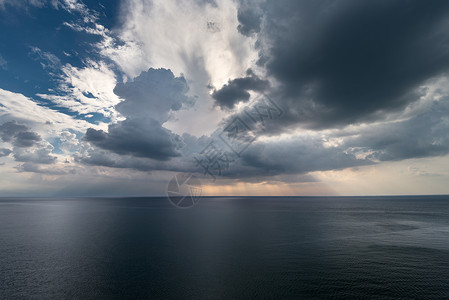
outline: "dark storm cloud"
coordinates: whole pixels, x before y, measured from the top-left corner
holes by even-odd
[[[360,132],[359,136],[349,139],[344,146],[351,148],[360,149],[372,153],[366,158],[381,161],[392,161],[413,158],[419,158],[445,155],[449,153],[449,125],[447,121],[447,116],[449,113],[449,104],[448,99],[443,99],[446,100],[432,103],[428,109],[405,121],[370,127]]]
[[[131,82],[117,84],[113,91],[124,100],[115,107],[126,119],[115,124],[110,124],[107,132],[102,130],[88,129],[84,139],[93,145],[104,150],[108,150],[116,154],[155,159],[161,161],[165,161],[180,155],[178,150],[181,145],[181,138],[165,128],[161,125],[168,120],[170,112],[178,110],[184,105],[189,105],[193,102],[186,96],[188,85],[183,77],[175,77],[170,70],[150,68],[147,72],[143,72]]]
[[[160,123],[152,119],[146,119],[132,120],[128,119],[116,124],[111,124],[107,132],[90,128],[86,131],[85,140],[103,149],[107,149],[119,154],[128,154],[139,157],[146,157],[161,160],[167,160],[172,157],[179,156],[179,152],[177,151],[175,145],[180,142],[170,131],[160,126]]]
[[[325,147],[321,138],[298,138],[289,140],[267,143],[259,142],[255,143],[244,152],[242,156],[233,163],[228,171],[223,172],[224,177],[233,178],[239,178],[243,180],[254,180],[258,178],[262,181],[269,177],[284,174],[305,174],[315,171],[325,171],[374,164],[374,162],[368,159],[358,159],[353,153],[345,153],[341,147]]]
[[[28,127],[24,125],[19,124],[15,121],[10,121],[0,125],[0,136],[4,142],[10,142],[16,147],[32,147],[37,142],[41,141],[41,137],[37,133],[30,131]]]
[[[227,84],[212,93],[215,103],[222,108],[229,109],[250,99],[249,91],[266,92],[284,111],[282,117],[265,122],[264,126],[254,126],[257,140],[223,172],[222,177],[252,182],[292,176],[300,176],[312,172],[348,168],[410,158],[444,155],[449,153],[448,125],[446,116],[449,111],[447,97],[404,120],[387,123],[379,122],[400,114],[401,110],[424,95],[433,98],[422,85],[446,74],[449,69],[449,20],[449,2],[436,1],[427,3],[415,1],[281,1],[265,1],[251,13],[251,1],[242,1],[238,16],[241,25],[238,29],[242,34],[258,36],[257,46],[260,52],[259,66],[266,68],[268,78],[277,85],[270,89],[268,81],[250,72],[242,78],[230,79]],[[188,88],[184,78],[174,76],[169,69],[151,69],[130,82],[116,85],[115,93],[124,99],[116,108],[127,120],[110,125],[108,131],[89,129],[84,138],[95,147],[84,155],[78,155],[77,160],[86,164],[120,168],[130,168],[143,171],[164,170],[204,173],[192,157],[201,152],[223,129],[218,129],[212,136],[198,138],[185,134],[181,138],[163,127],[171,112],[191,102],[186,95]],[[295,132],[295,138],[275,138],[267,142],[261,136]],[[316,129],[334,129],[304,135],[298,134],[300,126]],[[345,126],[357,122],[370,123],[370,126]],[[232,115],[224,120],[231,120],[237,115]],[[327,143],[330,139],[338,142]]]
[[[161,168],[161,166],[154,163],[154,160],[151,161],[147,159],[142,158],[129,155],[118,155],[114,153],[107,151],[98,150],[94,150],[82,155],[75,154],[75,161],[82,163],[86,165],[99,166],[114,168],[125,168],[137,170],[142,171],[150,171]]]
[[[144,157],[137,157],[133,155],[119,154],[109,151],[95,149],[91,149],[84,153],[76,153],[74,156],[75,161],[86,165],[110,167],[111,168],[125,168],[148,172],[148,171],[161,170],[185,172],[191,172],[195,170],[194,160],[188,157],[177,157],[167,161],[151,159]]]
[[[241,157],[231,156],[230,168],[221,171],[224,178],[238,178],[245,181],[264,181],[282,175],[284,180],[288,174],[306,174],[310,172],[342,169],[374,164],[383,161],[396,161],[413,158],[442,156],[449,154],[449,125],[447,117],[449,113],[449,97],[438,97],[439,101],[430,101],[420,105],[418,109],[406,117],[402,115],[401,120],[394,120],[387,122],[373,123],[369,126],[353,127],[329,131],[325,133],[310,134],[280,139],[275,138],[269,141],[262,139],[256,140],[242,153]],[[210,141],[198,141],[186,143],[187,144],[202,144],[204,148]],[[265,120],[266,125],[275,120]],[[222,149],[227,149],[225,145],[218,145]],[[264,133],[262,129],[258,134]],[[428,99],[431,95],[426,95]]]
[[[262,12],[256,3],[251,3],[251,1],[247,1],[243,0],[240,3],[237,16],[239,23],[237,28],[240,33],[246,36],[249,36],[260,31],[261,27],[262,17]]]
[[[374,1],[316,1],[276,0],[263,3],[264,21],[258,37],[260,48],[260,64],[265,66],[269,74],[281,82],[281,87],[272,95],[290,109],[283,120],[283,125],[301,123],[312,128],[328,128],[377,118],[383,114],[401,109],[419,97],[418,87],[427,80],[446,73],[449,69],[449,17],[449,1],[443,1],[386,0]],[[248,23],[240,18],[243,26]]]
[[[232,109],[234,105],[240,102],[245,102],[249,100],[250,96],[249,91],[258,91],[260,92],[266,90],[269,86],[269,81],[261,79],[257,76],[249,69],[246,77],[238,78],[231,80],[220,89],[213,92],[212,96],[215,100],[217,105],[223,108],[227,108]]]

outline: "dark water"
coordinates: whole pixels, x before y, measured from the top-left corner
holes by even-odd
[[[178,209],[171,207],[164,198],[112,199],[0,199],[0,299],[53,298],[111,299],[118,298],[231,299],[265,298],[269,299],[298,298],[444,299],[449,299],[449,196],[428,197],[327,198],[203,198],[198,206],[192,209]]]

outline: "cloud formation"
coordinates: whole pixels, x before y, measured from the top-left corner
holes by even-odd
[[[250,98],[250,94],[248,91],[264,92],[269,86],[269,81],[261,79],[256,75],[255,75],[251,69],[248,69],[246,77],[238,78],[231,80],[221,88],[219,90],[215,90],[212,94],[212,96],[215,100],[217,105],[222,108],[226,108],[231,109],[240,102],[247,102]]]
[[[239,7],[238,11],[237,16],[239,23],[237,27],[238,31],[242,34],[246,36],[251,36],[251,35],[259,32],[261,28],[262,18],[263,13],[256,1],[252,1],[242,0]]]
[[[0,157],[4,157],[9,155],[9,154],[13,152],[9,149],[5,148],[0,148]]]
[[[229,167],[222,170],[221,178],[232,186],[248,183],[280,183],[314,182],[317,173],[325,174],[320,178],[332,178],[332,172],[361,174],[356,169],[388,170],[385,166],[399,164],[417,176],[425,174],[441,174],[441,182],[449,176],[437,162],[442,162],[449,153],[449,81],[447,77],[449,69],[449,3],[438,0],[428,3],[411,0],[355,1],[233,0],[125,1],[112,9],[105,2],[100,5],[74,0],[0,0],[0,13],[6,16],[11,8],[18,17],[34,11],[54,17],[50,28],[38,34],[55,37],[54,48],[37,39],[25,46],[16,45],[2,51],[8,61],[0,59],[0,72],[5,84],[0,90],[0,144],[1,190],[17,179],[25,186],[28,176],[35,185],[28,185],[30,191],[42,182],[52,185],[51,190],[59,189],[58,183],[65,184],[69,194],[88,181],[97,192],[106,186],[109,191],[126,177],[131,182],[142,181],[141,192],[146,189],[150,176],[152,188],[160,189],[173,172],[205,173],[194,157],[200,156],[211,142],[220,141],[220,134],[231,139],[238,131],[235,127],[224,128],[237,117],[248,120],[252,142],[239,156],[222,141],[218,146],[232,155]],[[258,97],[268,95],[284,112],[269,120],[270,113]],[[30,71],[16,67],[15,47],[30,64]],[[406,165],[413,160],[425,165],[426,161],[433,161],[433,166],[416,169]],[[38,24],[34,21],[19,23],[17,27]],[[17,31],[18,35],[31,30],[24,27]],[[37,80],[29,74],[47,75]],[[17,39],[2,37],[6,44]],[[7,91],[17,90],[23,86],[21,93]]]
[[[0,156],[7,156],[12,153],[15,161],[24,162],[30,162],[40,164],[52,164],[56,162],[57,158],[51,154],[54,148],[51,144],[41,138],[39,134],[30,130],[26,125],[19,124],[15,121],[9,121],[0,125],[0,137],[3,142],[10,143],[13,147],[13,151],[2,147]]]
[[[371,1],[367,2],[353,1],[315,1],[311,2],[290,0],[270,1],[263,3],[263,24],[258,35],[259,55],[259,65],[264,66],[269,74],[279,82],[280,87],[271,95],[290,108],[283,124],[300,124],[313,128],[328,128],[366,121],[392,111],[397,111],[418,99],[420,95],[419,86],[431,79],[440,76],[449,70],[449,53],[446,46],[449,42],[448,28],[449,3],[445,1],[434,1],[430,4],[419,1]],[[239,18],[242,27],[251,26],[251,20]],[[246,7],[242,6],[240,13],[245,11]]]
[[[181,138],[162,126],[168,120],[170,113],[192,104],[192,100],[186,95],[188,88],[186,81],[183,77],[175,77],[170,70],[150,68],[147,72],[143,72],[131,82],[117,84],[113,92],[125,100],[116,106],[117,111],[121,113],[126,119],[117,123],[108,125],[108,131],[88,129],[84,139],[93,145],[117,154],[127,154],[132,156],[149,158],[163,161],[180,155],[178,150],[181,145]]]
[[[24,125],[19,124],[15,121],[4,122],[0,127],[0,135],[1,139],[5,142],[9,142],[16,147],[30,147],[41,140],[41,137],[37,133],[30,131],[28,127]]]

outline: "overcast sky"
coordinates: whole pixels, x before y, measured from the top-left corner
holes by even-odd
[[[449,193],[449,1],[272,0],[136,0],[106,1],[56,0],[0,0],[0,196],[82,196],[165,195],[169,179],[180,171],[200,177],[205,195],[372,195]]]

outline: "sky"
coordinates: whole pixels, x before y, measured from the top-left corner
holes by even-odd
[[[449,1],[382,0],[370,1],[346,0],[119,0],[115,1],[47,0],[0,0],[0,196],[165,196],[169,181],[176,173],[192,174],[201,180],[203,195],[336,195],[388,195],[449,194]]]

